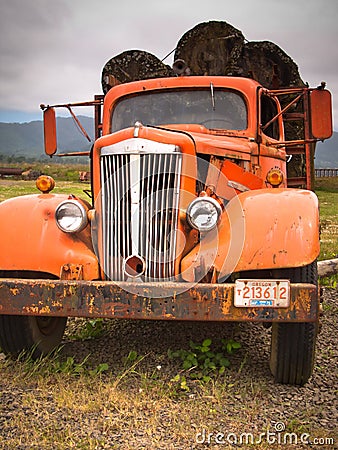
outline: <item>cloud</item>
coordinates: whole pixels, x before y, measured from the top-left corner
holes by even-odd
[[[182,35],[198,23],[210,20],[224,20],[241,30],[248,40],[272,40],[295,60],[304,79],[312,84],[318,83],[323,79],[328,81],[328,86],[338,99],[338,59],[337,32],[338,4],[337,0],[283,0],[242,0],[239,4],[216,0],[196,6],[195,0],[172,0],[168,2],[155,2],[151,0],[120,2],[105,0],[90,2],[79,0],[0,0],[0,108],[35,112],[40,102],[56,103],[54,102],[88,100],[101,91],[100,80],[102,67],[111,57],[129,49],[144,49],[162,58],[174,48]],[[173,60],[168,57],[167,64]]]

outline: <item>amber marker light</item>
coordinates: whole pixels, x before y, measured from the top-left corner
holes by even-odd
[[[95,215],[96,213],[94,209],[91,209],[87,211],[87,216],[89,221],[92,222],[95,220]]]
[[[266,177],[267,182],[272,186],[275,187],[277,187],[281,185],[284,179],[284,176],[280,169],[273,169],[269,171]]]
[[[45,175],[42,175],[38,177],[36,181],[36,185],[37,189],[43,193],[48,193],[53,190],[55,186],[55,182],[53,178],[49,176]]]

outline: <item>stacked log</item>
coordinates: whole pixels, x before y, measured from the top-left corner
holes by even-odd
[[[182,59],[187,63],[191,75],[220,75],[248,77],[256,80],[265,87],[271,89],[282,87],[299,87],[305,85],[300,76],[296,63],[278,46],[270,41],[250,42],[246,40],[242,32],[225,21],[212,21],[199,24],[184,34],[179,40],[175,50],[174,60]],[[110,59],[105,65],[102,71],[102,86],[104,94],[116,84],[151,78],[177,76],[172,68],[165,64],[154,55],[148,52],[139,50],[128,50]]]
[[[214,22],[201,23],[185,33],[178,42],[175,53],[174,60],[181,59],[187,63],[192,75],[237,75],[238,69],[237,64],[245,43],[245,39],[241,31],[226,22]]]
[[[110,59],[105,65],[102,71],[101,83],[104,94],[108,92],[110,88],[118,84],[144,79],[155,78],[175,76],[173,69],[159,60],[156,56],[148,52],[139,50],[128,50]]]

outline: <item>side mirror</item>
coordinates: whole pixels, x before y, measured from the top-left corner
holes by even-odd
[[[43,115],[44,127],[44,139],[45,153],[50,156],[54,155],[57,150],[57,139],[56,120],[55,109],[51,107],[47,107],[44,111]]]
[[[333,132],[332,123],[332,110],[331,93],[327,90],[320,88],[310,91],[310,104],[311,130],[313,138],[320,140],[324,140],[330,138]]]

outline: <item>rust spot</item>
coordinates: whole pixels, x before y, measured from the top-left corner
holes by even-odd
[[[39,315],[39,308],[35,306],[24,306],[22,309],[24,314],[35,315]]]

